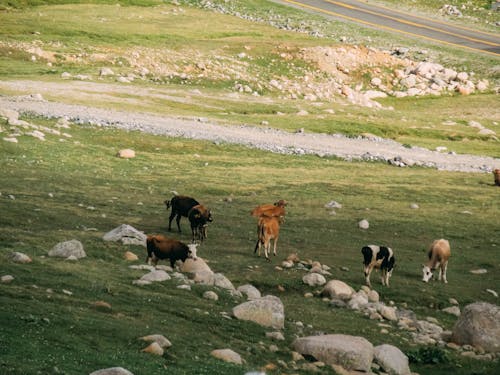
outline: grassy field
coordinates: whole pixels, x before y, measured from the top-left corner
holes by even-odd
[[[456,318],[440,311],[454,297],[462,306],[480,300],[498,304],[498,299],[486,291],[500,286],[498,194],[491,175],[444,172],[421,168],[396,168],[380,163],[346,162],[332,158],[278,155],[230,145],[155,136],[73,124],[66,142],[51,134],[44,143],[26,135],[16,144],[0,142],[0,276],[14,275],[14,282],[0,285],[0,374],[86,374],[103,367],[122,366],[137,374],[240,374],[272,363],[279,367],[268,374],[308,373],[279,365],[278,361],[291,362],[290,344],[295,337],[323,332],[362,335],[376,345],[390,342],[412,357],[411,369],[421,374],[487,375],[500,373],[499,364],[465,358],[449,348],[412,346],[410,335],[393,324],[384,335],[375,321],[346,309],[334,309],[318,297],[306,299],[303,294],[317,290],[302,284],[303,271],[274,269],[290,253],[329,265],[333,276],[359,290],[363,283],[360,248],[368,243],[387,244],[397,253],[397,265],[390,288],[382,288],[375,273],[371,280],[384,302],[409,307],[420,318],[435,317],[446,330],[452,328]],[[154,1],[94,1],[0,1],[0,81],[37,81],[36,86],[1,86],[0,95],[21,95],[40,91],[47,100],[184,117],[204,117],[227,124],[263,125],[293,131],[301,127],[310,132],[343,133],[353,137],[368,132],[406,144],[428,147],[446,146],[450,151],[500,157],[498,139],[479,136],[468,122],[476,121],[499,134],[497,94],[396,99],[389,98],[379,101],[391,111],[348,106],[343,102],[315,103],[287,99],[263,89],[260,96],[234,95],[235,76],[187,81],[178,78],[138,81],[125,85],[95,74],[101,66],[111,66],[116,73],[129,74],[132,51],[155,57],[170,53],[179,67],[189,68],[199,56],[217,58],[239,68],[235,55],[247,51],[246,68],[233,74],[263,77],[263,81],[282,75],[299,75],[311,67],[294,59],[295,69],[280,59],[281,52],[306,47],[339,45],[339,38],[347,35],[350,42],[386,48],[396,45],[410,45],[414,51],[426,48],[434,61],[498,82],[498,59],[404,39],[322,19],[261,0],[223,2],[235,12],[254,15],[265,22],[253,22],[184,4],[200,5],[198,1],[180,1],[183,10],[169,2]],[[252,323],[222,318],[240,301],[219,290],[217,303],[201,298],[208,287],[195,285],[190,292],[178,289],[176,280],[141,287],[131,284],[144,273],[129,269],[123,255],[127,249],[137,254],[141,265],[146,255],[144,248],[104,242],[101,235],[125,223],[147,233],[167,233],[168,215],[162,202],[172,196],[171,190],[194,196],[213,210],[214,220],[199,253],[215,272],[221,272],[237,286],[252,282],[264,294],[278,295],[285,305],[285,342],[278,342],[279,352],[271,353],[267,330]],[[270,264],[254,255],[255,222],[248,212],[258,204],[273,202],[281,198],[290,201],[276,256]],[[420,270],[430,241],[443,237],[450,240],[453,253],[448,272],[449,285],[422,284]],[[83,244],[88,258],[73,263],[47,257],[47,252],[59,242],[78,238]],[[137,338],[154,333],[162,333],[174,344],[162,358],[140,352],[146,345]],[[321,31],[325,38],[279,30],[266,24],[270,18]],[[230,365],[210,357],[210,350],[230,347],[247,361],[243,366]],[[61,84],[61,72],[93,75],[94,88]],[[51,66],[45,58],[34,61],[26,48],[42,47],[55,53]],[[13,263],[9,255],[15,251],[27,253],[34,261],[26,266]],[[127,161],[114,156],[122,148],[134,148],[138,157]],[[344,205],[334,216],[323,205],[334,200]],[[36,124],[53,127],[56,120],[23,117]],[[105,301],[112,305],[111,312],[93,308],[94,301]],[[169,234],[189,242],[188,223],[183,219],[183,234]],[[360,219],[368,219],[371,227],[364,232],[356,227]],[[486,268],[487,274],[472,275],[470,269]],[[0,119],[1,138],[9,126]],[[298,110],[307,110],[308,116],[296,116]],[[419,209],[410,209],[411,202],[419,205]]]

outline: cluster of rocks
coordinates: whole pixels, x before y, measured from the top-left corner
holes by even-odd
[[[0,118],[5,119],[9,128],[5,129],[0,126],[0,134],[3,134],[2,139],[7,142],[18,143],[21,136],[30,136],[44,142],[47,134],[58,136],[61,141],[71,138],[72,136],[64,131],[63,129],[69,129],[69,121],[65,118],[60,118],[55,125],[55,128],[32,124],[26,121],[19,119],[19,113],[16,111],[4,108],[0,108]],[[44,99],[38,94],[28,96],[24,99],[39,101]]]

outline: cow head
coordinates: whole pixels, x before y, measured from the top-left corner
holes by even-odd
[[[423,276],[422,281],[424,282],[428,282],[433,276],[433,274],[431,269],[429,266],[423,265],[422,272],[423,272]]]
[[[198,244],[196,243],[191,243],[187,245],[188,247],[188,258],[192,258],[195,262],[197,259],[197,248]]]

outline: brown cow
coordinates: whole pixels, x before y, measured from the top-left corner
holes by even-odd
[[[191,208],[188,214],[188,218],[190,222],[191,226],[192,234],[192,241],[199,240],[197,241],[203,242],[203,240],[207,238],[207,230],[208,222],[212,222],[213,220],[210,210],[204,206],[199,204]]]
[[[281,223],[284,222],[284,218],[286,213],[285,207],[288,203],[284,200],[280,200],[272,204],[265,204],[258,206],[251,211],[251,215],[259,218],[263,216],[270,217],[279,217]]]
[[[198,244],[189,244],[187,245],[175,239],[171,239],[161,235],[149,235],[146,240],[147,248],[147,255],[146,262],[149,264],[153,263],[155,267],[160,259],[169,259],[171,267],[174,268],[176,260],[180,260],[184,263],[187,258],[197,259],[196,248]]]
[[[261,216],[259,219],[257,231],[258,237],[254,252],[255,254],[258,249],[258,254],[260,257],[260,251],[261,245],[263,245],[266,259],[270,261],[268,254],[270,251],[270,241],[274,239],[274,245],[273,252],[276,257],[277,253],[276,250],[277,242],[279,237],[280,225],[280,218],[275,216]]]
[[[167,210],[171,207],[171,213],[169,219],[168,231],[171,231],[171,223],[176,215],[176,221],[179,233],[180,231],[181,233],[180,222],[182,216],[187,217],[189,212],[192,207],[197,205],[200,203],[193,198],[186,196],[179,195],[175,195],[171,200],[165,200],[164,202],[166,206]]]

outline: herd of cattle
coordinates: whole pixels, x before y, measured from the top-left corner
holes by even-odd
[[[208,223],[213,221],[210,209],[201,204],[192,197],[176,195],[171,199],[164,202],[167,209],[171,209],[169,220],[168,231],[172,230],[171,225],[174,218],[176,218],[177,228],[181,233],[180,223],[181,217],[187,217],[190,223],[192,235],[192,243],[186,244],[178,240],[159,235],[148,235],[147,240],[147,263],[156,265],[158,260],[169,259],[172,268],[177,260],[184,262],[187,258],[197,259],[197,246],[207,238],[207,231]],[[260,255],[263,246],[266,260],[270,261],[269,257],[271,244],[273,239],[273,255],[277,255],[276,248],[281,225],[285,220],[287,202],[283,199],[271,204],[265,204],[258,206],[251,211],[251,215],[257,218],[257,240],[254,251]],[[374,245],[369,245],[362,248],[365,282],[371,288],[370,275],[373,269],[380,269],[382,285],[389,286],[389,280],[395,266],[395,260],[394,251],[389,247]],[[433,277],[433,271],[439,269],[438,280],[447,283],[446,272],[449,258],[451,254],[449,242],[444,239],[434,240],[428,251],[428,261],[422,266],[423,277],[422,281],[427,282]]]

